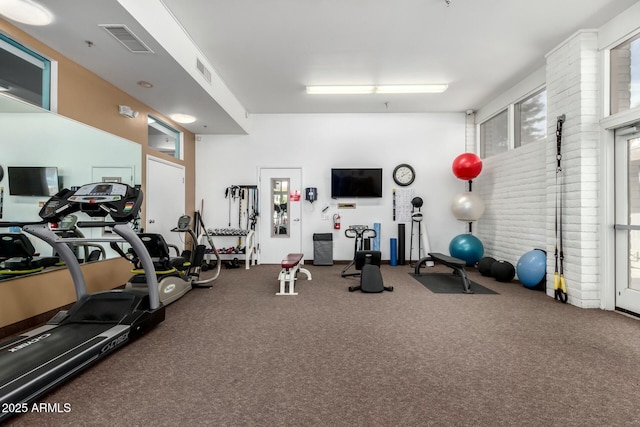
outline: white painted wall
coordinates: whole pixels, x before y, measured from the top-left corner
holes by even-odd
[[[259,167],[300,167],[302,171],[302,187],[318,187],[319,200],[314,203],[303,202],[303,250],[308,258],[312,258],[313,249],[312,234],[332,232],[332,221],[322,220],[321,209],[329,204],[329,218],[338,211],[341,215],[343,228],[340,232],[334,232],[334,260],[350,260],[353,256],[353,240],[344,236],[344,228],[351,224],[363,224],[371,226],[375,222],[381,222],[381,247],[383,259],[389,259],[389,239],[397,236],[397,222],[392,221],[392,189],[397,188],[391,176],[394,167],[400,163],[411,163],[416,170],[416,180],[411,187],[424,201],[423,212],[432,250],[447,253],[449,243],[454,236],[465,231],[465,224],[458,222],[450,212],[450,203],[455,195],[465,190],[465,182],[456,179],[451,170],[453,159],[465,151],[465,113],[445,114],[343,114],[251,115],[251,135],[203,135],[196,138],[196,209],[200,209],[201,202],[204,198],[204,220],[208,228],[226,227],[228,223],[228,201],[224,196],[225,188],[231,185],[256,185]],[[331,167],[383,167],[383,199],[330,199],[330,171]],[[357,202],[357,208],[353,210],[337,209],[337,202]],[[407,261],[410,257],[408,252],[410,224],[407,224]],[[216,246],[226,246],[227,242],[219,241]]]

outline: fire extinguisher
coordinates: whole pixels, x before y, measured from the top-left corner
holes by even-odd
[[[334,214],[333,217],[333,223],[334,229],[339,230],[340,230],[341,226],[340,225],[340,215],[338,214]]]

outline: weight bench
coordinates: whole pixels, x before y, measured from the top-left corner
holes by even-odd
[[[275,295],[298,295],[294,290],[295,282],[297,279],[298,272],[302,272],[307,276],[307,280],[312,280],[311,273],[306,269],[302,267],[304,254],[299,253],[289,253],[281,262],[282,269],[279,274],[280,290]],[[288,290],[286,289],[288,284]]]
[[[453,269],[453,274],[460,277],[462,284],[464,293],[473,293],[470,286],[470,281],[464,269],[466,262],[460,259],[445,255],[441,253],[428,253],[428,256],[421,259],[415,264],[415,275],[420,274],[420,266],[429,261],[437,262]]]

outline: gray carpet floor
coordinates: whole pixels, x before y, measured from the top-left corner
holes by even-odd
[[[47,395],[42,402],[68,404],[69,412],[53,413],[31,412],[11,419],[8,424],[18,426],[511,426],[640,426],[640,345],[638,320],[613,312],[582,309],[556,302],[539,291],[529,290],[516,283],[500,283],[471,271],[470,278],[499,294],[434,294],[409,275],[410,267],[381,267],[386,285],[394,285],[395,291],[378,294],[349,293],[346,287],[357,284],[357,279],[340,277],[341,264],[330,267],[307,265],[314,280],[297,282],[298,296],[276,296],[279,266],[263,265],[250,269],[223,270],[211,290],[196,289],[167,308],[167,320],[138,341],[132,343]],[[434,267],[429,271],[448,271]]]

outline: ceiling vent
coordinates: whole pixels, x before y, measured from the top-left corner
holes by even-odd
[[[103,28],[112,36],[133,53],[154,53],[150,48],[125,25],[121,24],[102,24],[98,26]]]
[[[197,58],[197,63],[196,65],[198,70],[209,83],[211,83],[211,73],[206,67],[200,60],[201,59]]]

